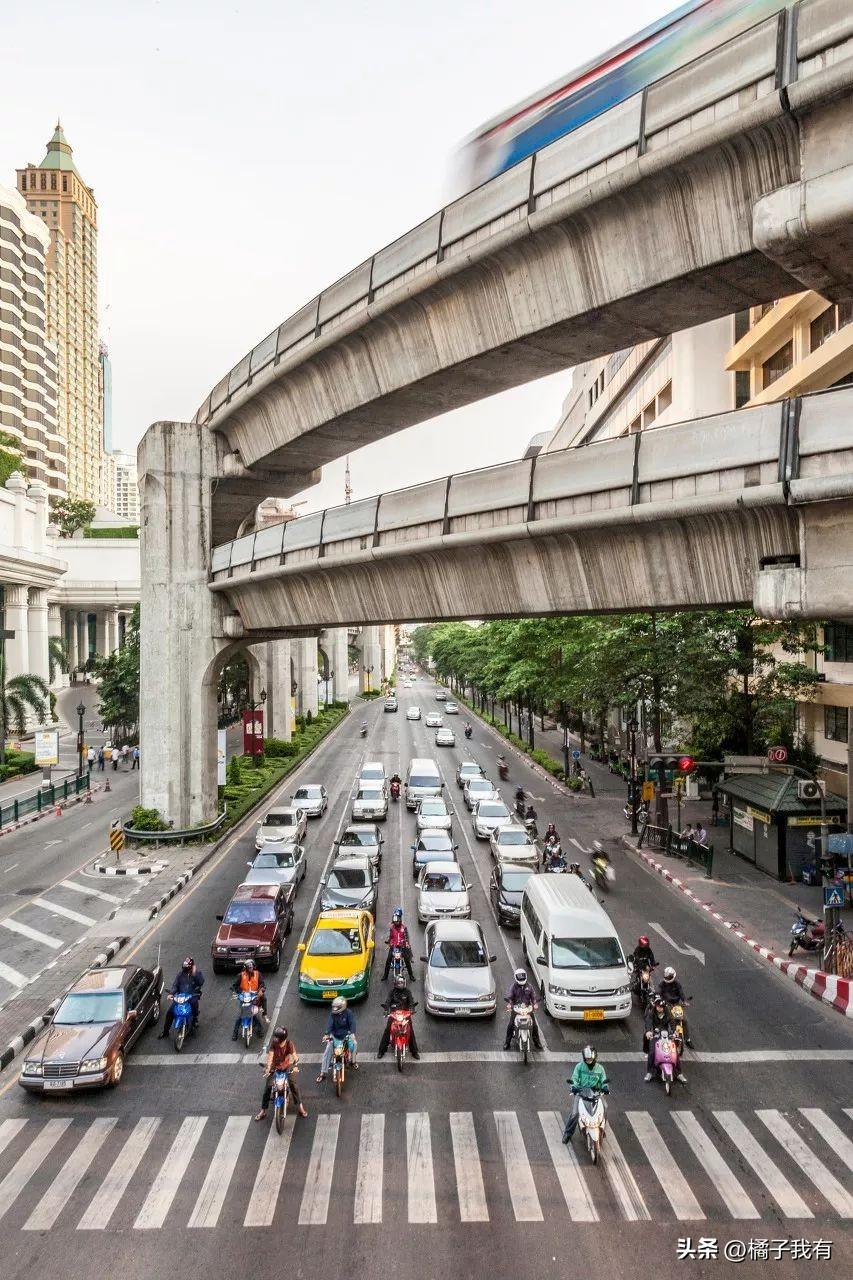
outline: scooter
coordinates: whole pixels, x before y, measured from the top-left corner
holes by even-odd
[[[811,920],[797,906],[797,918],[791,929],[792,936],[789,951],[789,956],[793,956],[798,947],[808,952],[818,951],[823,949],[825,938],[825,927],[823,922]]]
[[[671,1095],[674,1079],[678,1069],[678,1050],[676,1041],[667,1030],[662,1030],[655,1036],[654,1055],[654,1064],[655,1072],[663,1082],[667,1096]]]
[[[172,1029],[175,1052],[181,1053],[187,1035],[192,1029],[193,1016],[192,1011],[192,995],[188,993],[184,994],[179,993],[171,997],[173,1004],[173,1016]]]
[[[472,728],[470,725],[466,725],[464,731],[464,735],[466,739],[470,740],[472,736]]]
[[[598,888],[605,892],[609,892],[611,884],[615,882],[615,872],[609,860],[605,855],[597,853],[593,856],[591,862],[592,874]]]
[[[288,1071],[281,1069],[275,1071],[273,1081],[273,1100],[275,1125],[278,1135],[282,1134],[287,1113],[288,1105],[290,1100],[289,1075]]]
[[[538,836],[538,829],[536,819],[532,817],[524,817],[524,827],[529,837],[534,841]]]
[[[511,1008],[514,1014],[513,1039],[517,1043],[525,1065],[528,1061],[531,1048],[533,1017],[533,1010],[531,1005],[518,1003]]]
[[[364,738],[367,736],[368,730],[368,725],[365,723],[363,723],[360,728],[360,736]]]
[[[578,1111],[578,1121],[581,1132],[583,1134],[592,1164],[597,1163],[606,1126],[606,1109],[602,1093],[607,1092],[591,1087],[585,1087],[580,1092],[580,1101]]]
[[[349,1044],[346,1038],[342,1039],[333,1038],[333,1051],[332,1068],[336,1094],[340,1098],[342,1094],[347,1068],[350,1064]]]
[[[505,782],[509,776],[509,766],[505,761],[498,765],[499,778]]]
[[[633,993],[637,995],[641,1012],[645,1014],[646,1009],[654,994],[654,989],[652,983],[652,972],[657,965],[652,966],[645,964],[638,968],[633,953],[627,957],[632,967],[631,989]]]
[[[240,1035],[247,1049],[250,1047],[258,1011],[257,994],[250,991],[242,991],[234,994],[240,1007],[241,1018]]]
[[[413,1012],[417,1005],[412,1009],[405,1009],[401,1008],[392,1010],[391,1015],[390,1043],[393,1047],[398,1071],[402,1073],[404,1060],[411,1040],[411,1027]]]
[[[401,791],[401,784],[393,780],[390,785],[390,793],[393,801],[398,803]]]

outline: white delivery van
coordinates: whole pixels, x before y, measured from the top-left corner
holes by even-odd
[[[427,758],[415,758],[410,761],[405,782],[405,797],[407,808],[414,810],[422,798],[435,796],[441,793],[443,785],[442,780],[438,767],[433,759]]]
[[[608,915],[580,878],[574,875],[544,873],[528,878],[523,895],[520,924],[522,943],[531,982],[540,989],[542,1000],[551,1016],[560,1020],[595,1021],[627,1018],[631,1010],[628,966],[617,932]]]

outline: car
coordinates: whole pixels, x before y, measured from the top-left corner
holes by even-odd
[[[416,812],[416,830],[419,835],[427,829],[436,829],[450,831],[452,824],[452,817],[442,796],[436,797],[425,797],[419,802]]]
[[[298,787],[291,797],[292,802],[302,809],[307,817],[321,817],[326,810],[328,803],[328,795],[325,787],[319,784],[303,784]]]
[[[388,799],[385,788],[374,783],[361,785],[352,803],[351,814],[353,821],[371,820],[386,820],[388,816]]]
[[[375,823],[352,823],[346,827],[337,842],[338,851],[360,852],[369,857],[378,875],[381,868],[383,840]]]
[[[296,806],[280,806],[269,811],[258,823],[255,840],[255,846],[258,851],[267,843],[300,843],[304,840],[307,830],[307,816],[303,808]]]
[[[322,882],[320,905],[322,910],[341,908],[366,909],[375,917],[378,896],[377,883],[368,858],[361,856],[350,858],[339,856]]]
[[[211,947],[213,973],[219,974],[239,968],[251,958],[260,968],[268,968],[275,972],[279,969],[285,940],[292,928],[296,885],[252,884],[238,885],[225,912],[217,917],[220,924]]]
[[[455,735],[452,730],[445,728],[439,728],[435,735],[435,742],[436,746],[455,747],[456,742]]]
[[[424,998],[427,1012],[435,1016],[458,1017],[493,1017],[497,1006],[495,979],[492,966],[497,957],[488,953],[481,925],[473,920],[447,919],[432,922],[427,925],[425,938],[426,954],[421,957],[426,966],[424,981]]]
[[[463,798],[468,809],[472,810],[477,802],[482,799],[500,799],[500,794],[491,780],[481,775],[468,778],[464,784],[463,791]]]
[[[324,910],[318,915],[307,943],[299,943],[297,949],[301,954],[297,989],[301,1000],[310,1003],[326,1003],[340,995],[351,1001],[367,997],[375,951],[374,922],[371,913],[365,910]]]
[[[434,696],[436,701],[447,701],[447,695],[445,691],[441,689],[437,689]]]
[[[406,679],[404,682],[404,688],[413,688],[413,683],[411,679]]]
[[[446,917],[469,918],[471,910],[469,891],[471,886],[465,881],[460,866],[455,862],[433,861],[423,867],[418,882],[418,919],[423,922]]]
[[[398,702],[396,697],[389,697],[385,699],[384,708],[384,712],[398,712]]]
[[[460,789],[464,788],[466,781],[470,778],[480,778],[484,777],[481,767],[476,761],[470,760],[466,760],[460,762],[456,770],[456,780],[457,784]]]
[[[417,880],[424,865],[432,861],[456,861],[456,854],[458,847],[453,841],[448,831],[428,830],[421,834],[411,847],[413,858],[413,879]]]
[[[133,964],[90,969],[80,976],[65,994],[46,1027],[27,1049],[18,1081],[25,1090],[35,1093],[68,1093],[101,1086],[117,1086],[122,1078],[127,1054],[141,1036],[145,1027],[156,1022],[160,1013],[164,984],[162,968],[147,969]]]
[[[443,718],[440,714],[433,712],[427,714],[424,722],[426,728],[437,729],[443,727]]]
[[[526,829],[513,821],[509,824],[497,827],[489,834],[490,850],[495,860],[529,864],[536,868],[540,861],[539,848]]]
[[[447,701],[445,707],[445,711],[447,715],[459,715],[459,708],[458,704],[452,701]]]
[[[479,839],[488,839],[497,827],[509,825],[514,821],[512,815],[501,799],[487,799],[477,800],[472,812],[472,824],[475,835]]]
[[[380,762],[376,761],[367,761],[362,765],[357,782],[357,788],[372,784],[375,786],[380,786],[384,788],[387,784],[386,774],[384,765]]]
[[[407,709],[406,716],[407,720],[412,721],[421,721],[421,711],[420,707],[416,705],[412,705]]]
[[[307,860],[302,845],[286,844],[282,845],[268,845],[256,854],[254,861],[248,863],[250,870],[242,883],[246,884],[293,884],[297,887],[304,878],[307,870]]]
[[[501,860],[495,867],[491,875],[489,889],[491,903],[498,923],[509,927],[520,928],[520,912],[524,888],[531,876],[535,874],[535,868],[529,863],[522,864]]]

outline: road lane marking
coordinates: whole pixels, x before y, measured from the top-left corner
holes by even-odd
[[[853,1144],[836,1123],[821,1110],[816,1108],[807,1108],[801,1107],[800,1111],[824,1139],[838,1158],[846,1164],[849,1170],[853,1171]]]
[[[30,1231],[48,1230],[52,1227],[86,1173],[101,1147],[117,1122],[117,1117],[97,1117],[91,1124],[24,1225],[23,1230]]]
[[[692,1111],[673,1111],[672,1119],[713,1183],[733,1218],[742,1220],[759,1218],[760,1214],[742,1186],[699,1124]]]
[[[514,1111],[494,1111],[494,1117],[505,1168],[508,1188],[516,1221],[530,1222],[543,1220],[543,1215],[518,1118]]]
[[[777,1109],[756,1110],[757,1116],[797,1164],[834,1210],[842,1217],[853,1217],[853,1197],[849,1193],[812,1151]]]
[[[3,873],[5,874],[17,868],[21,863],[15,863],[10,866],[3,869]]]
[[[642,1111],[627,1111],[625,1115],[640,1143],[646,1158],[667,1197],[677,1220],[704,1220],[706,1216],[686,1181],[678,1165],[648,1112]]]
[[[67,944],[46,934],[21,923],[10,916],[0,920],[0,926],[6,928],[31,940],[56,950]]]
[[[318,1115],[298,1219],[300,1225],[325,1225],[327,1220],[340,1121],[340,1115],[321,1114]]]
[[[211,1228],[216,1227],[251,1118],[250,1116],[229,1116],[224,1127],[188,1223],[188,1228]]]
[[[244,1227],[259,1227],[272,1225],[295,1126],[295,1114],[289,1114],[285,1119],[283,1133],[279,1135],[273,1122],[270,1128],[244,1220]]]
[[[0,1122],[0,1155],[7,1146],[8,1146],[27,1123],[26,1119],[8,1119]]]
[[[134,1229],[154,1229],[162,1227],[188,1167],[207,1121],[207,1116],[186,1116],[136,1218]]]
[[[734,1111],[713,1111],[714,1116],[717,1122],[777,1203],[785,1217],[810,1219],[814,1216],[805,1202],[784,1174],[770,1158]]]
[[[407,1112],[406,1117],[407,1163],[408,1181],[408,1223],[437,1223],[437,1215],[429,1112]]]
[[[42,897],[35,897],[30,902],[29,906],[34,906],[72,921],[90,927],[96,923],[96,919],[54,903]]]
[[[87,896],[94,897],[112,904],[122,904],[125,900],[121,897],[107,892],[97,888],[92,888],[71,880],[62,880],[57,887],[61,887]]]
[[[19,989],[26,987],[32,980],[22,973],[1,961],[0,962],[0,978]]]
[[[385,1116],[381,1113],[362,1115],[354,1204],[353,1223],[358,1224],[382,1223]]]
[[[649,926],[657,933],[677,951],[683,955],[689,955],[697,958],[702,965],[705,966],[705,953],[687,944],[679,945],[666,931],[658,922],[653,922],[649,921]]]
[[[539,1111],[539,1118],[556,1174],[572,1221],[581,1222],[593,1222],[599,1219],[576,1156],[570,1145],[562,1143],[563,1120],[559,1111]]]
[[[47,842],[45,846],[43,851],[46,851],[50,848],[62,843],[62,840],[52,840]]]
[[[453,1150],[460,1218],[464,1222],[489,1221],[489,1214],[483,1182],[481,1163],[472,1112],[451,1112],[449,1118]]]
[[[160,1117],[142,1117],[134,1127],[103,1181],[98,1191],[77,1225],[77,1229],[105,1230],[133,1175],[152,1144],[160,1122]]]
[[[622,1209],[623,1217],[628,1221],[651,1220],[651,1215],[637,1183],[612,1127],[608,1124],[606,1131],[606,1154],[603,1162],[605,1172]]]
[[[71,1123],[71,1118],[49,1120],[32,1143],[12,1168],[0,1184],[0,1219],[4,1216],[32,1177],[37,1171]]]

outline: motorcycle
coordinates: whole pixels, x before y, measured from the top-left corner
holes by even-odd
[[[290,1100],[289,1075],[288,1071],[281,1069],[274,1072],[273,1085],[273,1100],[275,1125],[278,1135],[282,1134],[287,1113],[288,1105]]]
[[[390,973],[392,984],[400,977],[404,977],[404,959],[402,947],[394,946],[392,950]]]
[[[580,1104],[578,1110],[578,1123],[586,1142],[587,1149],[592,1163],[596,1164],[599,1156],[606,1125],[606,1109],[601,1090],[591,1087],[585,1087],[580,1092]]]
[[[671,1095],[674,1079],[678,1069],[678,1049],[676,1041],[667,1030],[662,1030],[655,1035],[654,1056],[654,1064],[655,1072],[663,1082],[667,1096]]]
[[[532,817],[524,817],[524,826],[528,835],[533,841],[538,837],[538,831],[536,819]]]
[[[525,1004],[517,1004],[511,1007],[514,1015],[513,1034],[513,1040],[517,1042],[519,1050],[526,1065],[530,1054],[533,1020],[533,1010],[531,1005]]]
[[[414,1009],[406,1009],[401,1008],[392,1010],[390,1015],[391,1019],[390,1042],[393,1047],[398,1071],[402,1072],[404,1060],[411,1040],[411,1023]]]
[[[181,1053],[186,1036],[192,1029],[193,1016],[192,1009],[192,995],[187,993],[171,996],[173,1003],[173,1019],[172,1026],[173,1040],[175,1051]]]
[[[615,872],[608,858],[600,854],[595,854],[591,861],[592,874],[598,888],[605,892],[609,891],[611,885],[615,880]]]
[[[522,790],[515,798],[515,814],[523,820],[526,812],[526,799]]]
[[[544,855],[543,870],[544,873],[568,873],[568,863],[559,845],[552,845],[546,847]]]
[[[472,736],[472,728],[470,725],[466,725],[464,731],[464,735],[466,739],[470,740]]]
[[[393,801],[398,803],[401,791],[401,784],[393,780],[390,785],[390,793]]]
[[[350,1064],[350,1053],[347,1039],[333,1038],[333,1053],[332,1064],[333,1078],[337,1097],[341,1098],[346,1075],[346,1069]]]
[[[672,1036],[675,1041],[679,1055],[683,1054],[686,1039],[685,1018],[684,1006],[679,1002],[669,1005],[669,1012],[673,1023]]]
[[[367,736],[368,730],[368,725],[365,723],[361,725],[360,732],[360,736],[363,738]]]
[[[509,766],[505,761],[498,764],[499,778],[504,781],[508,780],[509,774]]]
[[[242,991],[234,994],[239,1004],[241,1017],[240,1035],[247,1049],[250,1047],[251,1042],[255,1027],[258,1009],[256,992]]]
[[[653,966],[645,964],[638,968],[633,953],[627,957],[632,967],[631,988],[633,993],[637,995],[641,1012],[645,1014],[648,1005],[654,994],[654,989],[652,983],[652,972],[657,965]]]
[[[793,956],[798,947],[808,952],[818,951],[823,949],[825,938],[825,927],[823,922],[811,920],[797,906],[797,918],[791,929],[792,936],[789,951],[789,956]]]

